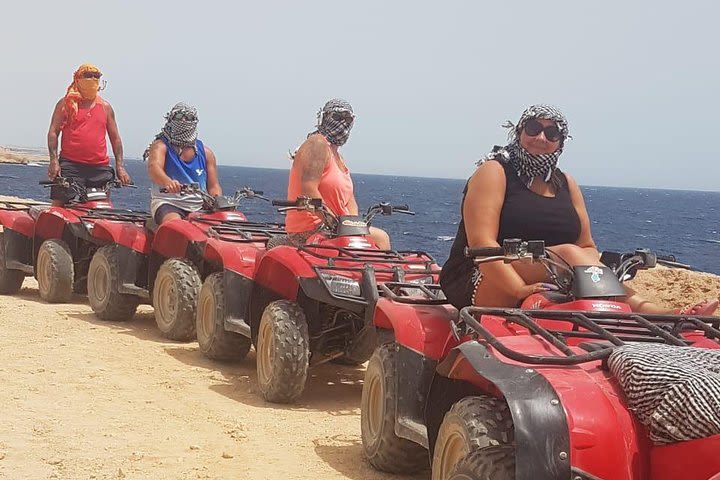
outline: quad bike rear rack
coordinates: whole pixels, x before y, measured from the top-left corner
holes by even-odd
[[[471,332],[478,335],[505,357],[528,364],[573,365],[607,358],[615,347],[623,346],[628,342],[654,342],[677,346],[688,346],[692,343],[681,336],[681,332],[702,331],[706,338],[720,341],[720,317],[602,312],[590,312],[547,310],[529,310],[500,308],[466,307],[460,310],[460,318]],[[503,317],[507,322],[516,324],[528,329],[532,335],[540,337],[552,345],[560,353],[551,355],[529,355],[510,348],[482,325],[481,317],[485,315]],[[545,328],[539,324],[537,320],[552,320],[572,323],[572,329],[564,330]],[[584,338],[590,341],[576,345],[589,353],[578,353],[567,345],[567,338]]]

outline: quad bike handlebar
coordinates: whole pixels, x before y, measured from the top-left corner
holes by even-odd
[[[101,187],[88,187],[77,182],[71,178],[61,177],[59,176],[52,180],[39,181],[39,184],[45,188],[56,186],[62,187],[70,190],[75,193],[75,198],[79,199],[81,202],[93,200],[98,200],[91,197],[92,192],[99,192],[105,195],[113,188],[138,188],[133,184],[123,184],[117,179],[110,180]]]
[[[340,218],[327,207],[320,198],[312,198],[305,196],[299,196],[294,200],[284,200],[278,199],[272,200],[272,205],[279,207],[278,211],[284,212],[291,209],[300,210],[304,210],[316,213],[322,219],[324,227],[332,232],[336,232],[339,224]],[[390,215],[393,213],[398,213],[410,215],[415,215],[415,212],[410,211],[408,204],[400,205],[393,205],[387,202],[381,202],[371,206],[367,210],[362,221],[369,225],[377,214],[386,215]]]
[[[258,198],[269,202],[269,199],[263,195],[264,192],[260,190],[255,190],[247,186],[236,191],[232,197],[224,196],[220,195],[216,196],[212,196],[202,189],[198,183],[194,182],[189,184],[182,184],[179,193],[187,195],[199,195],[203,200],[204,208],[211,211],[226,210],[236,209],[242,199],[251,198]],[[159,189],[161,193],[168,193],[168,189],[163,187]]]
[[[471,258],[477,264],[500,261],[507,263],[519,261],[539,262],[544,265],[551,280],[559,287],[561,292],[566,292],[570,289],[574,273],[573,268],[561,257],[550,250],[546,249],[544,241],[539,240],[525,241],[518,239],[505,239],[502,247],[495,247],[465,248],[465,256]],[[692,268],[688,265],[679,263],[673,255],[668,256],[658,255],[649,249],[641,248],[631,253],[602,252],[600,262],[609,267],[621,283],[634,278],[638,271],[653,268],[658,264],[674,268]],[[560,271],[568,275],[559,275]]]

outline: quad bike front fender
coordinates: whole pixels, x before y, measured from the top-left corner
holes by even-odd
[[[203,258],[210,263],[221,266],[226,270],[232,271],[236,274],[249,278],[253,278],[259,259],[265,252],[264,247],[259,247],[255,243],[233,242],[222,241],[211,237],[207,241],[204,246]]]
[[[93,222],[92,237],[102,243],[114,243],[130,249],[145,255],[149,253],[151,242],[151,238],[146,229],[141,226],[134,223],[120,222],[104,220],[97,220]]]
[[[496,358],[484,345],[476,341],[468,341],[453,349],[444,361],[438,365],[436,379],[431,388],[430,403],[439,402],[440,388],[453,381],[481,392],[505,399],[511,411],[515,432],[517,479],[544,479],[565,478],[631,480],[649,478],[649,446],[643,429],[624,405],[622,394],[599,365],[553,366],[527,366]],[[514,340],[529,343],[537,341],[530,337]]]
[[[69,211],[57,207],[53,207],[39,214],[35,224],[34,235],[36,239],[36,251],[42,241],[50,239],[62,239],[67,225],[72,224],[77,224],[81,223],[81,219]]]
[[[495,396],[499,394],[505,398],[511,412],[515,430],[516,460],[516,480],[552,480],[562,478],[571,478],[570,459],[570,442],[568,426],[564,410],[552,385],[534,369],[504,363],[491,356],[485,347],[476,341],[469,341],[455,347],[436,368],[440,376],[451,379],[468,381],[485,392]],[[437,396],[437,388],[442,382],[433,382],[430,395],[431,399]]]
[[[0,210],[0,231],[12,230],[28,238],[32,238],[34,229],[34,220],[26,211]]]
[[[157,230],[152,241],[152,250],[165,259],[176,257],[182,258],[186,257],[189,245],[192,244],[201,244],[208,240],[206,234],[192,223],[185,220],[178,219],[163,223]]]
[[[457,315],[455,308],[445,305],[417,305],[394,302],[386,298],[379,298],[373,318],[373,324],[380,329],[393,331],[395,341],[400,345],[421,355],[439,361],[451,347],[455,344],[450,325]]]

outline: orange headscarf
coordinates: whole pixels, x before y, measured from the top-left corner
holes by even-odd
[[[99,79],[95,78],[84,78],[84,74],[89,73],[96,73],[102,75],[102,73],[94,64],[82,64],[74,73],[73,78],[73,82],[68,86],[64,101],[66,117],[65,115],[65,123],[76,117],[78,110],[78,102],[83,99],[89,99],[94,100],[97,95],[99,87]]]

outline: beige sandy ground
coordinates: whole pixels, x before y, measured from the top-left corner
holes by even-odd
[[[29,277],[18,295],[0,299],[0,478],[15,479],[342,479],[365,480],[398,478],[429,479],[427,471],[412,477],[387,476],[374,471],[361,454],[359,405],[364,369],[326,365],[313,369],[306,393],[298,405],[282,406],[265,403],[257,392],[254,352],[237,364],[221,364],[205,359],[195,343],[183,344],[167,341],[158,334],[150,307],[143,307],[132,322],[117,324],[96,320],[83,297],[75,297],[73,303],[53,305],[43,303],[37,295],[37,283]],[[642,273],[634,282],[634,287],[669,306],[679,306],[695,300],[719,295],[720,277],[677,270],[658,269]]]

